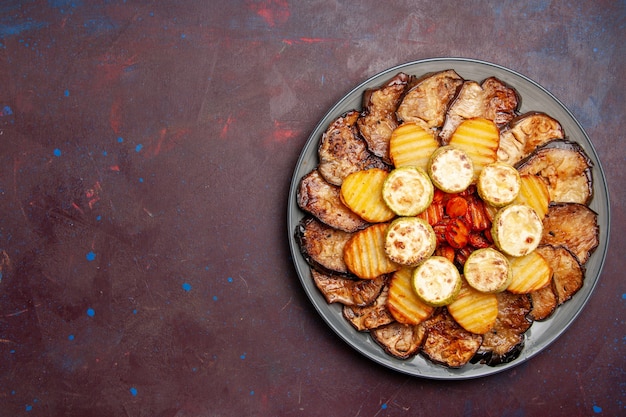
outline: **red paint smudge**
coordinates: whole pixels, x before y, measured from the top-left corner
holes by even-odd
[[[122,101],[119,97],[112,103],[109,118],[109,122],[112,129],[115,134],[119,134],[122,123],[122,110],[121,112],[122,105]]]
[[[119,172],[120,170],[120,169],[119,165],[112,165],[114,166],[110,166],[109,169],[110,170],[115,172]]]
[[[289,19],[290,15],[289,5],[286,0],[270,0],[264,2],[249,4],[249,8],[255,12],[258,15],[263,18],[267,25],[274,28],[276,25],[283,24]]]
[[[223,126],[220,134],[220,138],[222,138],[222,139],[226,137],[230,128],[230,127],[234,121],[234,119],[230,114]]]
[[[190,129],[185,127],[176,129],[171,129],[163,127],[158,132],[155,138],[151,139],[149,144],[145,152],[145,157],[153,157],[157,156],[162,152],[166,152],[172,150],[180,141],[183,138],[190,133]]]
[[[289,128],[285,122],[274,121],[274,130],[272,136],[272,141],[278,143],[284,143],[295,137],[299,135],[299,131]]]
[[[328,42],[333,40],[334,39],[326,38],[317,38],[303,37],[299,37],[301,38],[293,39],[283,39],[283,43],[290,45],[292,45],[300,43],[310,44]]]

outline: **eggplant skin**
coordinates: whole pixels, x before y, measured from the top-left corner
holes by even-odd
[[[577,143],[566,140],[553,140],[538,148],[526,158],[522,160],[515,165],[521,175],[529,174],[541,176],[546,182],[550,196],[551,202],[568,202],[579,203],[587,205],[593,197],[593,190],[592,163],[582,147]]]
[[[334,185],[340,186],[346,177],[353,172],[373,168],[389,169],[387,165],[381,159],[370,152],[365,141],[360,137],[356,123],[359,117],[360,113],[352,109],[331,122],[322,136],[318,149],[319,163],[318,170],[325,180]]]
[[[513,294],[507,291],[496,294],[498,302],[498,314],[495,325],[490,331],[483,335],[484,339],[482,344],[472,362],[480,362],[490,366],[494,366],[515,360],[520,354],[523,349],[525,342],[525,338],[524,333],[529,329],[532,324],[529,314],[531,310],[531,302],[529,298],[526,294]]]
[[[548,262],[553,270],[552,284],[557,300],[557,306],[561,305],[572,298],[582,287],[585,273],[584,268],[573,253],[564,246],[541,245],[536,249]]]
[[[421,354],[434,362],[452,368],[460,368],[467,364],[474,356],[482,344],[483,336],[468,332],[459,325],[454,320],[444,307],[432,317],[421,323],[425,326],[426,336],[422,346]]]
[[[316,168],[302,178],[297,193],[297,202],[299,207],[306,212],[312,215],[322,222],[334,228],[347,232],[353,232],[367,227],[368,223],[366,222],[353,212],[341,201],[340,192],[340,188],[325,181]]]
[[[387,277],[383,275],[373,280],[368,280],[352,279],[346,276],[325,273],[312,269],[312,277],[316,286],[329,304],[336,303],[340,303],[347,306],[353,306],[364,307],[373,303],[380,294],[387,281]]]
[[[543,234],[541,243],[556,246],[562,245],[569,249],[576,257],[580,263],[584,265],[588,260],[599,244],[599,235],[600,231],[597,219],[598,215],[586,205],[577,203],[559,203],[550,205],[547,213],[543,221]]]
[[[381,87],[366,90],[363,95],[363,110],[357,122],[359,132],[366,142],[370,151],[375,155],[382,158],[385,163],[391,163],[389,155],[389,143],[393,130],[398,127],[399,123],[396,114],[397,109],[411,79],[408,75],[400,72]]]
[[[545,320],[551,316],[558,306],[557,295],[556,295],[553,282],[545,287],[530,293],[529,295],[531,299],[532,308],[528,316],[535,321],[541,321]]]
[[[301,220],[296,230],[295,236],[300,248],[301,253],[310,266],[325,272],[344,274],[348,274],[348,270],[343,258],[343,248],[352,235],[351,233],[345,232],[331,227],[319,221],[310,215]]]
[[[342,312],[345,319],[358,331],[362,332],[371,330],[388,324],[394,322],[394,318],[386,307],[389,289],[387,285],[385,285],[376,299],[373,303],[366,306],[352,306],[344,305]]]
[[[374,341],[378,343],[385,351],[388,354],[398,359],[405,360],[417,354],[423,342],[425,335],[425,327],[422,325],[408,325],[397,322],[393,322],[384,326],[371,330],[371,335]]]

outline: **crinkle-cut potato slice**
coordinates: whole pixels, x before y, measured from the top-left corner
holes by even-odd
[[[543,221],[543,232],[541,243],[555,246],[562,245],[568,248],[584,266],[593,252],[597,247],[599,243],[599,226],[597,222],[598,215],[586,205],[574,203],[562,203],[551,205]]]
[[[387,281],[387,275],[382,275],[373,280],[366,280],[354,279],[347,276],[324,273],[311,268],[312,277],[316,286],[329,304],[334,303],[339,303],[350,306],[364,306],[372,304],[376,299]]]
[[[425,330],[423,325],[408,325],[397,322],[391,323],[371,330],[371,335],[374,341],[378,343],[389,355],[399,359],[407,359],[418,353],[425,336]]]
[[[331,122],[322,136],[318,149],[319,163],[318,170],[325,180],[334,185],[340,186],[346,176],[353,172],[373,168],[386,169],[386,164],[378,157],[374,155],[369,151],[366,143],[359,135],[356,123],[360,113],[352,109]]]
[[[584,269],[574,254],[564,246],[541,245],[536,249],[549,263],[553,271],[553,282],[558,304],[561,305],[570,299],[582,287],[584,280]]]
[[[393,316],[391,315],[386,306],[386,303],[388,295],[388,286],[385,285],[380,293],[373,303],[365,306],[352,306],[344,305],[342,311],[344,317],[357,331],[368,331],[388,324],[394,322]]]
[[[389,259],[385,252],[384,246],[388,223],[377,223],[365,229],[355,233],[346,244],[344,248],[344,261],[348,269],[355,275],[363,279],[374,279],[380,275],[390,273],[397,270],[401,267]]]
[[[473,164],[476,179],[484,167],[492,163],[496,162],[500,136],[497,126],[493,121],[482,117],[478,117],[465,120],[461,122],[452,135],[450,139],[449,145],[463,150],[468,154]]]
[[[539,217],[539,218],[543,220],[547,212],[550,201],[550,195],[546,183],[541,177],[533,175],[527,174],[525,175],[520,175],[520,190],[514,203],[525,204],[533,208]]]
[[[383,186],[388,174],[386,170],[375,168],[367,170],[355,172],[347,176],[344,180],[341,186],[341,199],[348,208],[367,222],[376,223],[388,221],[394,217],[395,213],[388,207],[383,198],[382,193]]]
[[[447,306],[448,311],[458,324],[471,333],[480,334],[486,333],[494,327],[498,313],[498,307],[497,298],[494,293],[487,293],[481,292],[473,288],[464,280],[461,289],[454,301]]]
[[[524,293],[530,293],[538,290],[550,284],[552,277],[552,269],[549,264],[538,251],[534,251],[524,256],[518,257],[508,257],[512,276],[512,280],[507,288],[508,291],[519,294]]]
[[[467,364],[479,349],[483,340],[483,336],[469,332],[461,327],[451,316],[446,309],[442,309],[423,323],[426,330],[426,338],[423,343],[421,353],[434,362],[439,363],[451,368],[459,368]]]
[[[410,122],[418,122],[423,121],[430,128],[437,128],[443,125],[447,108],[449,104],[463,80],[454,70],[450,69],[433,73],[429,73],[418,79],[405,95],[400,104],[397,111],[398,118],[405,123]]]
[[[325,181],[316,168],[303,177],[300,183],[297,194],[297,202],[299,207],[306,212],[311,214],[324,223],[334,228],[348,232],[352,232],[362,229],[368,225],[368,222],[364,220],[347,207],[341,200],[340,193],[340,188]]]
[[[415,166],[427,171],[429,159],[433,152],[439,147],[439,143],[435,137],[434,133],[417,123],[412,122],[403,124],[394,130],[391,136],[389,147],[390,158],[395,168],[406,166]]]
[[[526,157],[530,154],[538,147],[554,139],[561,139],[565,138],[563,129],[558,121],[543,112],[532,111],[515,117],[501,133],[500,144],[498,151],[498,160],[513,165]]]
[[[434,308],[424,303],[415,293],[412,286],[412,278],[413,272],[411,268],[402,268],[393,274],[389,284],[389,294],[387,302],[387,307],[395,319],[400,323],[414,325],[421,323],[433,313]]]

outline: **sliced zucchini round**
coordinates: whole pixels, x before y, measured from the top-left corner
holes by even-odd
[[[383,199],[390,209],[396,214],[400,216],[415,216],[424,211],[432,202],[434,191],[433,185],[429,177],[423,169],[415,166],[408,166],[394,169],[387,177],[383,185],[382,192]]]
[[[543,230],[543,224],[535,210],[528,206],[523,204],[512,204],[498,210],[493,220],[491,233],[496,247],[505,254],[516,257],[523,256],[535,250],[541,241]]]
[[[508,259],[500,252],[492,248],[483,248],[472,252],[464,264],[463,271],[466,280],[470,286],[479,291],[485,293],[495,293],[503,291],[509,286],[512,278],[511,270]]]
[[[472,161],[466,152],[458,148],[449,145],[438,148],[432,155],[429,161],[428,169],[428,173],[434,185],[441,190],[447,193],[457,193],[465,190],[474,181],[474,170]]]
[[[415,217],[401,217],[394,220],[388,227],[385,237],[384,250],[390,260],[398,264],[409,266],[416,266],[432,255],[436,247],[436,236],[431,226],[425,220]]]
[[[501,207],[511,203],[516,199],[520,190],[521,182],[519,172],[512,166],[503,162],[495,162],[484,167],[479,175],[477,182],[477,188],[479,196],[487,203],[497,207]]]
[[[444,306],[454,301],[460,290],[462,285],[462,281],[460,273],[454,264],[446,258],[441,256],[432,256],[425,261],[418,267],[414,270],[412,284],[415,292],[425,303],[434,307]]]

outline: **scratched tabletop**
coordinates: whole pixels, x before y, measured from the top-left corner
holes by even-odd
[[[611,416],[626,415],[626,283],[626,234],[624,170],[626,3],[622,1],[416,1],[246,0],[242,1],[12,0],[0,2],[0,416],[163,417],[212,416]],[[351,348],[324,322],[303,290],[291,256],[286,219],[290,182],[299,156],[310,134],[332,105],[362,81],[398,64],[434,57],[463,57],[487,61],[519,72],[546,88],[570,110],[590,137],[606,174],[611,204],[611,233],[607,258],[594,293],[569,329],[540,354],[506,371],[478,379],[451,381],[413,377],[379,365]]]

